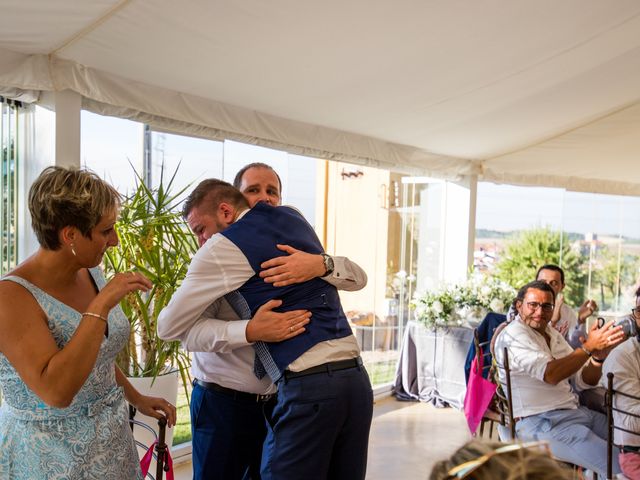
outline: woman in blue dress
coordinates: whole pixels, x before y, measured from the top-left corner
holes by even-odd
[[[175,408],[164,399],[144,396],[135,390],[115,364],[115,358],[129,339],[129,325],[117,303],[130,292],[149,290],[150,281],[138,273],[118,274],[107,284],[98,267],[107,248],[117,245],[118,239],[114,230],[120,195],[92,172],[51,166],[43,171],[29,191],[29,205],[33,227],[41,248],[0,281],[0,384],[5,398],[0,410],[0,479],[124,480],[141,478],[137,453],[129,427],[126,402],[132,403],[141,413],[155,417],[166,416],[169,425],[175,424]]]

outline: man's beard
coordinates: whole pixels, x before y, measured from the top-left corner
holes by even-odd
[[[529,315],[524,317],[523,320],[524,323],[532,328],[536,329],[540,329],[544,325],[546,328],[546,323],[544,317],[540,316],[535,317],[535,314],[531,314]]]

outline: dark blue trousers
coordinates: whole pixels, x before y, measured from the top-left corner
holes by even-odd
[[[197,384],[193,388],[191,400],[192,456],[194,480],[253,480],[260,479],[260,467],[263,444],[266,435],[265,412],[273,406],[273,402],[257,402],[253,400],[234,398],[228,394],[209,390]]]
[[[261,473],[263,480],[360,480],[365,478],[369,435],[373,409],[373,395],[368,375],[364,366],[322,373],[278,381],[278,399],[271,415],[267,415],[268,431],[264,447]]]

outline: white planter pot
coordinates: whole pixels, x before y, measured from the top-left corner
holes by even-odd
[[[128,380],[141,394],[164,398],[175,406],[177,399],[178,383],[179,377],[178,372],[173,372],[168,374],[157,376],[155,381],[149,377],[129,377]],[[133,430],[135,439],[148,447],[152,444],[154,440],[152,434],[145,429],[136,425]],[[134,419],[150,426],[158,433],[158,426],[157,419],[142,414],[137,412]],[[171,448],[173,437],[173,428],[166,428],[165,442]],[[141,459],[146,451],[138,447],[138,453]],[[155,473],[155,462],[152,462],[150,471]]]

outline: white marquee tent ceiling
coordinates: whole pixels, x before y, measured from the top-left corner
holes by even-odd
[[[42,90],[72,89],[82,94],[85,109],[144,120],[159,128],[211,138],[230,138],[321,157],[396,168],[417,173],[449,177],[476,173],[483,180],[536,185],[562,186],[577,190],[640,195],[640,2],[636,0],[534,0],[385,0],[314,1],[306,0],[182,0],[2,0],[0,7],[0,95],[26,99]]]

